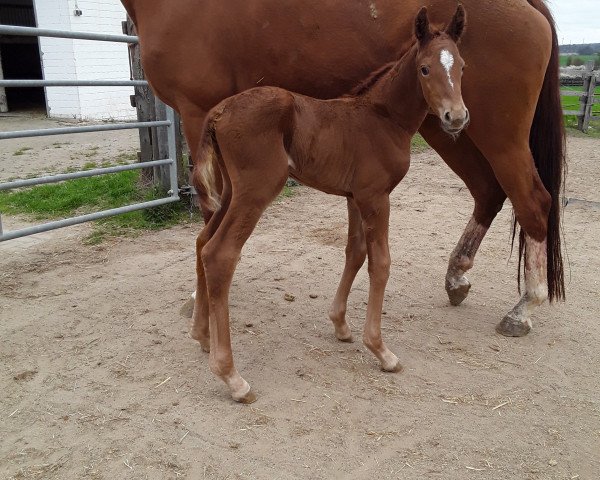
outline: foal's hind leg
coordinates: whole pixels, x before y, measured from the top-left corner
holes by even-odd
[[[222,222],[223,218],[229,207],[231,199],[231,184],[226,171],[221,173],[224,177],[221,190],[221,205],[219,209],[210,216],[201,232],[198,236],[196,242],[196,265],[197,283],[195,292],[192,296],[193,300],[193,306],[190,336],[201,344],[202,349],[206,352],[210,352],[209,319],[209,313],[208,298],[204,268],[201,258],[203,248],[212,237]]]
[[[228,385],[233,399],[241,403],[252,403],[257,399],[249,385],[241,376],[235,367],[232,354],[229,323],[229,290],[237,263],[243,246],[255,227],[261,215],[272,199],[276,197],[277,191],[270,198],[259,201],[248,191],[251,187],[241,194],[242,200],[238,201],[234,198],[218,229],[202,250],[202,262],[204,266],[210,310],[210,352],[209,363],[211,371]],[[286,179],[284,175],[281,189]]]
[[[389,196],[386,194],[379,197],[369,196],[368,201],[362,202],[357,198],[357,202],[363,221],[363,227],[365,232],[368,256],[368,266],[370,285],[366,319],[363,338],[364,344],[380,360],[382,370],[390,372],[400,372],[402,368],[395,354],[391,352],[383,342],[381,334],[381,316],[385,290],[389,275],[391,263],[388,240],[390,207]]]
[[[341,341],[348,342],[353,342],[352,334],[345,318],[348,298],[352,285],[357,273],[364,263],[367,253],[366,241],[359,210],[354,199],[348,197],[347,201],[349,225],[348,228],[348,237],[346,249],[346,260],[343,273],[329,313],[329,317],[333,323],[336,337]]]
[[[252,403],[256,398],[249,385],[241,376],[235,368],[231,346],[229,319],[229,292],[232,280],[243,246],[253,231],[260,217],[269,204],[277,197],[284,185],[288,174],[287,154],[277,149],[279,137],[271,138],[267,137],[249,142],[230,142],[234,145],[227,144],[229,132],[226,124],[223,128],[226,133],[220,144],[222,155],[222,170],[226,170],[229,174],[224,183],[231,188],[231,202],[212,238],[204,246],[201,253],[201,258],[205,274],[209,305],[210,343],[209,365],[212,372],[224,381],[228,386],[233,399],[242,403]]]
[[[496,179],[494,173],[486,159],[464,131],[456,141],[440,129],[438,119],[430,115],[426,119],[422,126],[420,131],[429,144],[436,150],[448,165],[465,183],[473,197],[475,204],[473,213],[458,243],[450,256],[445,282],[445,286],[451,305],[459,305],[468,295],[471,285],[464,274],[473,267],[475,255],[486,233],[495,217],[502,207],[506,195]]]
[[[196,242],[196,265],[197,283],[196,290],[193,295],[194,305],[192,316],[192,321],[190,331],[190,336],[201,344],[202,349],[206,352],[210,352],[209,319],[209,312],[208,297],[204,267],[202,261],[202,251],[207,242],[211,239],[221,223],[225,214],[228,210],[231,197],[231,191],[230,186],[226,183],[221,200],[221,208],[211,216],[211,218],[198,236]]]

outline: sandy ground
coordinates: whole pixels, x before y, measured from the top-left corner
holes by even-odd
[[[245,407],[231,402],[226,387],[209,372],[206,355],[187,334],[188,324],[177,312],[193,288],[195,227],[179,227],[134,238],[113,239],[97,247],[81,245],[89,225],[0,244],[0,477],[11,479],[177,479],[529,479],[598,479],[600,470],[600,384],[599,209],[592,204],[574,202],[565,210],[565,228],[569,259],[567,304],[540,307],[534,314],[534,331],[523,339],[508,339],[495,334],[494,326],[517,299],[514,256],[508,263],[510,210],[508,206],[499,215],[482,246],[470,277],[474,288],[461,307],[450,307],[443,288],[447,259],[471,213],[471,199],[459,181],[433,152],[415,155],[412,169],[394,194],[391,226],[392,270],[385,301],[384,337],[406,367],[402,374],[381,373],[373,356],[360,343],[338,344],[326,315],[344,264],[345,200],[300,188],[292,198],[277,202],[267,211],[245,249],[231,294],[233,348],[238,368],[260,396],[255,404]],[[569,142],[570,172],[567,196],[598,202],[600,141],[572,137]],[[349,318],[358,339],[366,310],[368,279],[363,267],[350,298]],[[295,295],[295,302],[284,301],[285,292]]]

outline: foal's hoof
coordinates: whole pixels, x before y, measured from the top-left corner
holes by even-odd
[[[381,370],[385,372],[392,373],[399,373],[403,371],[403,367],[398,359],[395,364],[387,365],[381,364]]]
[[[531,325],[529,321],[523,322],[512,317],[508,313],[503,319],[496,327],[496,332],[504,336],[511,337],[522,337],[528,334],[531,329]]]
[[[336,329],[335,334],[337,339],[342,342],[349,343],[353,343],[354,339],[351,331],[347,325],[345,325],[345,328]]]
[[[243,404],[250,404],[254,403],[257,399],[257,397],[251,389],[248,392],[240,396],[232,395],[232,398],[237,402]]]
[[[190,318],[194,315],[193,314],[195,299],[191,296],[183,305],[180,309],[179,314],[180,312],[180,315],[186,318]]]
[[[352,334],[350,332],[349,334],[345,336],[339,335],[336,332],[336,338],[340,341],[346,343],[352,343],[354,342],[354,338]]]
[[[462,277],[459,282],[450,282],[447,278],[446,283],[446,291],[451,305],[456,306],[460,305],[467,297],[471,286],[470,282],[465,278],[467,277]]]
[[[202,350],[205,352],[209,353],[210,351],[210,340],[208,337],[204,337],[194,330],[193,326],[192,326],[189,334],[191,338],[197,341],[200,345]]]

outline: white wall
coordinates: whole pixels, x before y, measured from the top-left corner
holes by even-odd
[[[121,43],[45,38],[40,38],[44,78],[48,80],[128,80],[130,75],[127,44]],[[129,96],[134,92],[132,87],[47,87],[48,116],[58,118],[133,120],[136,116],[135,111],[130,105]],[[112,34],[122,34],[121,22],[125,19],[125,11],[119,0],[35,0],[35,7],[38,26],[44,28]],[[83,12],[82,16],[74,16],[76,5]]]

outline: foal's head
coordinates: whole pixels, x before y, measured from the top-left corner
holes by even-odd
[[[443,130],[455,136],[469,123],[469,113],[463,102],[461,91],[462,72],[465,64],[459,53],[457,45],[465,27],[466,16],[463,6],[459,5],[454,16],[445,31],[438,31],[431,28],[426,7],[420,10],[415,21],[415,33],[418,43],[418,50],[416,60],[416,64],[421,85],[424,96],[432,112],[441,119]]]

